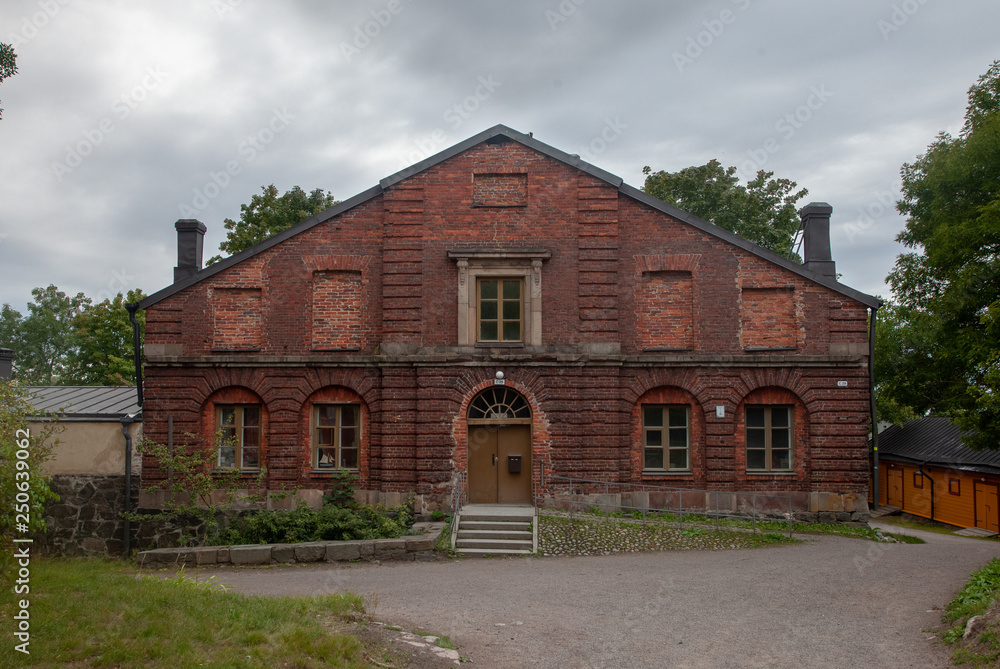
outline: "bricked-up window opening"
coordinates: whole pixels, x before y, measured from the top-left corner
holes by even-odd
[[[221,405],[216,408],[216,425],[220,438],[217,466],[221,469],[259,469],[261,413],[260,407],[253,405]]]
[[[517,343],[523,341],[523,288],[521,279],[479,279],[478,286],[479,342]]]
[[[746,408],[746,470],[769,471],[788,471],[792,469],[792,427],[791,423],[792,411],[791,407],[772,407],[750,406]]]
[[[687,471],[690,467],[689,409],[685,406],[643,405],[642,413],[643,468],[647,471]]]
[[[486,390],[475,397],[470,404],[468,412],[468,420],[497,420],[530,419],[531,415],[530,408],[524,397],[517,392],[504,387],[494,387]]]
[[[314,407],[313,441],[314,447],[314,465],[316,469],[336,469],[340,468],[358,470],[360,435],[360,407],[356,405],[319,405]]]
[[[475,173],[473,177],[473,206],[480,207],[523,207],[528,205],[527,173],[502,174],[486,173]]]

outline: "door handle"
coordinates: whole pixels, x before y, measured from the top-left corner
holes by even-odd
[[[492,465],[495,466],[498,460],[498,458],[496,454],[493,454],[492,457]]]

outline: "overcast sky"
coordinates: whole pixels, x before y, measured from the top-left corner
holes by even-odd
[[[264,186],[322,188],[345,200],[404,167],[500,123],[582,158],[641,188],[643,165],[671,171],[717,159],[747,175],[762,167],[809,189],[807,201],[825,201],[834,206],[832,248],[843,282],[867,293],[887,295],[884,279],[901,248],[893,239],[904,223],[894,209],[902,163],[914,160],[941,131],[957,132],[962,123],[968,89],[1000,54],[1000,3],[932,0],[634,2],[589,0],[477,2],[402,0],[363,2],[220,0],[129,1],[61,0],[5,0],[0,8],[0,41],[15,44],[20,72],[0,85],[3,118],[0,122],[0,301],[24,312],[33,287],[51,284],[98,299],[138,286],[150,294],[170,284],[176,259],[175,220],[195,216],[207,225],[206,259],[224,238],[223,218],[238,218],[239,208]]]

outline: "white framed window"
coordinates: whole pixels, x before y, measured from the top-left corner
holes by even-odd
[[[643,405],[641,409],[642,427],[643,470],[647,472],[674,471],[689,471],[691,462],[690,449],[690,408],[683,405]]]
[[[318,404],[313,406],[312,415],[312,424],[313,468],[318,470],[331,469],[340,469],[357,470],[359,466],[361,435],[361,413],[360,406],[356,404]]]
[[[261,423],[261,407],[257,405],[216,405],[216,432],[219,437],[217,464],[218,469],[258,469],[260,465]]]

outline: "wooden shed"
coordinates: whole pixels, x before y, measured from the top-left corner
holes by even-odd
[[[962,431],[947,418],[931,416],[913,420],[901,426],[892,426],[879,434],[879,505],[899,506],[903,512],[964,528],[975,527],[992,532],[1000,532],[1000,450],[974,451],[964,446],[961,440]]]

